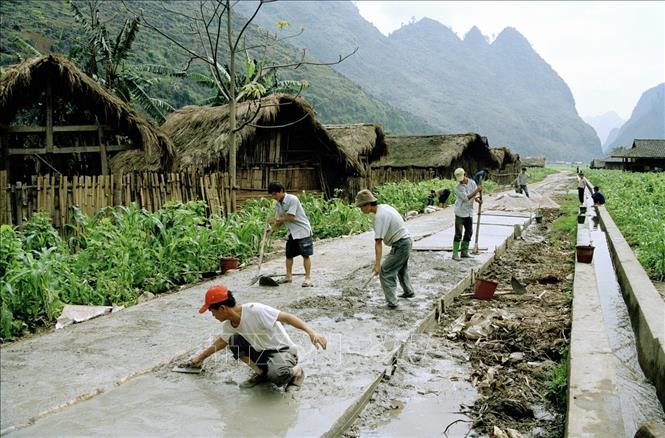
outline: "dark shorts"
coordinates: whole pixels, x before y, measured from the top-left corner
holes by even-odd
[[[306,257],[313,255],[313,241],[311,236],[309,237],[294,240],[290,235],[286,243],[286,258],[290,259],[300,255]]]

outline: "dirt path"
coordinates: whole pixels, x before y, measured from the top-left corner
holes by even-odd
[[[115,434],[136,435],[171,433],[199,435],[282,435],[303,436],[320,435],[329,429],[386,367],[385,361],[399,344],[405,341],[436,299],[489,257],[486,253],[457,265],[446,252],[414,252],[410,268],[417,293],[416,300],[403,301],[398,311],[388,310],[377,280],[366,291],[357,288],[370,272],[373,255],[372,232],[316,244],[314,263],[315,288],[302,288],[297,285],[268,288],[247,285],[256,272],[251,267],[114,314],[31,339],[2,347],[0,391],[2,395],[1,430],[19,435],[98,434],[114,430]],[[314,350],[299,332],[290,331],[301,348],[301,359],[308,373],[305,386],[294,399],[268,388],[250,392],[239,390],[236,384],[248,375],[247,368],[234,362],[225,351],[206,364],[206,373],[197,377],[178,375],[169,372],[169,363],[177,358],[202,350],[218,332],[218,323],[196,312],[206,288],[220,281],[230,286],[242,302],[258,301],[298,314],[314,328],[328,336],[331,345],[327,351]],[[407,222],[411,234],[418,239],[450,228],[453,223],[452,207],[432,214],[417,217]],[[532,187],[533,192],[551,193],[567,191],[573,178],[559,173]],[[510,205],[525,200],[503,196],[487,197],[486,208],[528,212],[529,207]],[[452,359],[467,356],[459,349],[440,357],[422,356],[421,361],[432,360],[435,368],[455,370]],[[279,257],[265,262],[262,272],[281,272],[283,261]],[[481,232],[481,247],[492,242],[491,225]],[[440,383],[449,382],[446,370],[440,376]],[[469,402],[474,398],[472,388],[466,395]],[[253,428],[247,431],[247,420],[252,418]],[[423,396],[432,397],[437,390],[433,389]]]

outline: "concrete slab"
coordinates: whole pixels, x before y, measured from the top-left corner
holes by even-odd
[[[624,428],[611,349],[603,321],[596,278],[593,265],[576,262],[573,289],[572,323],[570,347],[569,395],[567,416],[566,435],[571,437],[584,436],[624,436]],[[587,232],[582,224],[578,228],[578,235]]]

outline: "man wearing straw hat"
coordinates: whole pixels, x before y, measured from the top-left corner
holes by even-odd
[[[468,250],[473,231],[472,214],[473,216],[473,201],[477,194],[482,191],[482,186],[477,186],[475,182],[467,176],[466,172],[461,168],[457,168],[454,172],[454,176],[458,183],[455,189],[456,199],[454,208],[455,216],[455,231],[453,243],[453,254],[452,259],[458,261],[463,257],[466,258],[470,257]],[[477,202],[482,202],[478,198]],[[459,254],[461,248],[461,258]]]
[[[401,215],[392,206],[385,204],[379,204],[371,191],[365,189],[357,193],[356,204],[365,214],[375,213],[373,226],[375,235],[375,262],[373,270],[374,275],[380,275],[380,281],[389,310],[397,308],[397,299],[395,294],[397,277],[404,292],[399,297],[410,298],[415,296],[410,280],[408,270],[408,263],[412,246],[412,241]],[[382,263],[383,244],[392,247],[389,254]]]

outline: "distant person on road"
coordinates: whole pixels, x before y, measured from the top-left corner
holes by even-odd
[[[453,243],[453,260],[460,261],[462,256],[464,258],[470,258],[468,251],[473,231],[472,220],[474,199],[479,203],[483,203],[480,199],[475,197],[482,191],[482,186],[477,186],[474,180],[469,178],[463,168],[459,168],[454,171],[455,178],[458,183],[455,189],[456,199],[454,210],[455,214],[455,231]],[[461,256],[459,254],[461,248]]]
[[[373,271],[374,275],[380,275],[380,280],[388,308],[393,309],[398,307],[395,291],[397,278],[403,290],[400,298],[411,298],[415,296],[410,280],[408,269],[408,263],[412,246],[412,241],[402,217],[392,206],[385,204],[379,204],[371,191],[365,189],[356,194],[356,205],[365,214],[375,213],[373,225],[375,245],[375,261]],[[391,247],[391,251],[382,262],[383,243]]]
[[[599,190],[601,189],[597,186],[596,185],[593,189],[594,193],[593,192],[592,197],[594,204],[595,205],[604,205],[605,203],[605,199],[604,194]]]
[[[250,379],[240,384],[240,388],[250,388],[259,384],[270,382],[280,387],[284,386],[287,392],[299,389],[305,377],[305,373],[299,364],[296,346],[284,329],[283,323],[288,324],[308,334],[313,345],[325,349],[328,343],[325,337],[316,333],[303,321],[294,315],[280,311],[270,306],[259,303],[238,304],[231,292],[226,286],[220,284],[211,287],[206,291],[204,304],[198,311],[202,314],[209,310],[213,317],[222,323],[222,332],[220,337],[209,347],[180,366],[192,369],[200,369],[205,359],[228,346],[235,359],[247,364],[256,373]]]
[[[579,202],[580,204],[584,204],[585,183],[585,179],[584,175],[581,171],[578,175],[578,187],[577,185],[578,191],[578,196]]]
[[[298,256],[302,256],[305,275],[304,281],[301,287],[312,287],[313,283],[311,279],[311,260],[310,258],[313,254],[313,248],[312,231],[310,223],[299,200],[295,195],[287,194],[282,184],[278,181],[272,181],[268,187],[268,192],[275,201],[275,208],[276,216],[268,219],[272,224],[271,233],[276,231],[281,225],[285,224],[288,230],[285,253],[286,257],[286,276],[277,281],[279,283],[292,283],[292,279],[293,259]]]
[[[473,179],[477,186],[481,184],[481,178],[486,181],[490,176],[490,172],[485,169],[482,169],[478,171],[473,175]]]
[[[436,203],[439,207],[443,208],[450,194],[450,190],[446,188],[443,188],[438,190],[431,190],[428,199],[428,205],[433,205]]]
[[[521,171],[512,183],[518,187],[520,193],[523,192],[529,199],[528,186],[527,188],[528,179],[531,175],[527,173],[527,168],[523,167]]]

